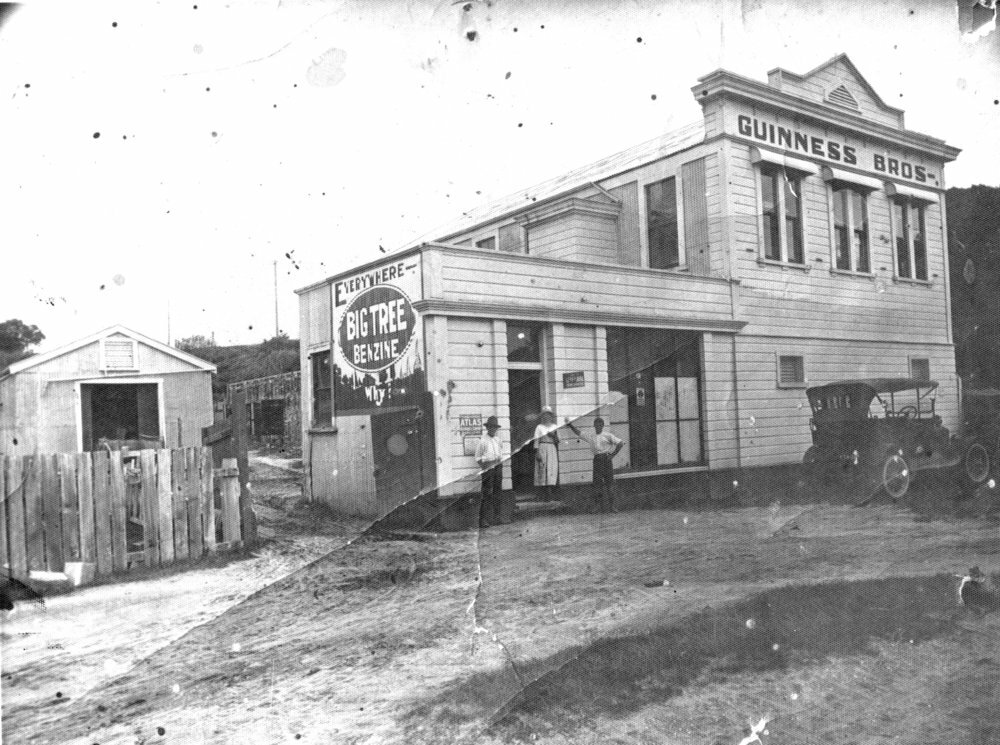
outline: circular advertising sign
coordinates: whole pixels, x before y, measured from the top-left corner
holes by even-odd
[[[398,288],[387,285],[378,285],[361,292],[352,299],[345,310],[339,328],[339,342],[341,351],[347,364],[360,372],[373,373],[386,369],[401,359],[412,341],[415,331],[416,317],[409,298]]]

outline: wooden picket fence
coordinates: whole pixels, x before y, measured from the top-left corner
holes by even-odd
[[[0,458],[0,494],[7,496],[0,508],[0,561],[12,576],[28,576],[31,571],[62,572],[71,561],[93,566],[96,576],[124,572],[137,565],[156,566],[198,558],[213,552],[238,546],[241,538],[238,472],[234,462],[225,462],[222,469],[213,469],[211,449],[204,446],[178,449],[143,450],[125,456],[117,451]]]

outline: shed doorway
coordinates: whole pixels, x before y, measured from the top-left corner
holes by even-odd
[[[106,447],[113,449],[141,449],[161,446],[159,387],[157,383],[131,383],[91,384],[81,384],[80,396],[83,451],[92,451]]]
[[[509,369],[508,373],[509,389],[509,405],[511,428],[510,434],[513,451],[511,458],[511,468],[512,488],[515,494],[528,495],[534,492],[535,448],[532,440],[542,404],[541,385],[541,370]]]

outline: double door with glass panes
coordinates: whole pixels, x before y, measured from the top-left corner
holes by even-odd
[[[606,412],[611,431],[627,443],[616,460],[616,467],[639,471],[665,467],[701,464],[704,459],[702,445],[700,352],[699,336],[694,333],[644,329],[608,328],[608,358],[611,396],[618,392],[618,399]]]

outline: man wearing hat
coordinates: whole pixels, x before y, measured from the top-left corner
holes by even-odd
[[[500,507],[502,484],[502,447],[501,438],[496,435],[500,427],[496,416],[492,415],[486,419],[485,431],[476,447],[475,458],[481,469],[482,487],[482,498],[480,510],[480,527],[485,528],[501,522]]]

